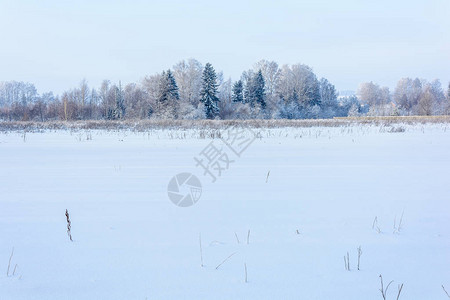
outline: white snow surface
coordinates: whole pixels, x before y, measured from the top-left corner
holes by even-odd
[[[72,131],[14,132],[0,133],[0,299],[382,299],[379,274],[383,276],[385,286],[394,279],[387,292],[387,299],[396,299],[400,283],[404,285],[399,299],[447,299],[441,285],[450,290],[450,124],[402,125],[406,132],[392,132],[385,126],[356,125],[341,127],[254,129],[258,137],[213,183],[196,164],[194,159],[212,140],[198,138],[199,130],[152,130],[147,132],[87,130]],[[172,176],[182,172],[191,172],[201,180],[203,188],[201,199],[194,205],[186,208],[176,207],[168,198],[167,186]],[[73,241],[69,240],[66,229],[65,209],[70,213]],[[349,252],[350,271],[345,271],[343,258]],[[357,268],[357,249],[360,245],[362,250],[359,272]],[[201,234],[203,268],[201,264],[199,240]],[[8,261],[14,247],[9,273],[7,277]],[[219,267],[215,268],[232,253],[236,253]],[[246,283],[244,264],[248,267]],[[400,231],[393,229],[401,223]]]

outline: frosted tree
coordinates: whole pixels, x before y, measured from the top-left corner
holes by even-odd
[[[434,104],[436,100],[431,87],[430,85],[426,86],[424,92],[423,92],[421,97],[418,102],[417,107],[417,113],[420,115],[432,115],[433,113],[433,104]]]
[[[177,118],[178,107],[179,103],[178,102],[179,98],[178,87],[174,76],[170,69],[162,72],[159,82],[158,94],[156,111],[155,112],[157,117],[164,118]]]
[[[179,89],[179,95],[180,99],[178,109],[178,117],[185,119],[191,119],[204,118],[201,111],[204,107],[199,107],[200,101],[200,93],[202,85],[202,75],[203,67],[201,63],[193,58],[186,61],[183,60],[174,65],[173,70],[174,76]]]
[[[444,113],[446,108],[445,97],[440,81],[436,79],[429,83],[425,83],[422,94],[418,102],[417,109],[417,113],[421,115],[427,115],[440,114]]]
[[[437,115],[445,114],[447,108],[446,97],[444,91],[440,82],[437,78],[430,83],[431,89],[432,94],[433,92],[434,99],[433,110],[433,114],[439,114]]]
[[[363,104],[368,106],[372,106],[381,104],[381,91],[380,86],[372,82],[368,82],[366,83],[361,83],[359,87],[357,93]]]
[[[277,63],[274,61],[261,60],[254,65],[254,71],[256,72],[261,71],[264,78],[265,84],[265,91],[267,96],[271,97],[276,95],[277,88],[280,80],[280,75],[281,73]]]
[[[282,67],[280,78],[279,93],[283,99],[291,99],[294,95],[292,94],[296,93],[300,104],[304,106],[320,104],[319,82],[315,74],[313,73],[311,68],[305,65],[300,64],[296,64],[291,67],[287,65]]]
[[[168,72],[163,71],[160,82],[160,89],[159,102],[164,103],[166,103],[172,100],[179,100],[178,86],[171,70],[170,69],[166,71]]]
[[[348,111],[348,116],[351,117],[355,117],[359,116],[359,108],[357,104],[352,104],[349,110]]]
[[[320,91],[321,107],[321,116],[325,118],[330,118],[336,115],[338,108],[337,98],[337,94],[335,88],[335,86],[330,83],[327,79],[323,78],[321,78],[320,83],[320,88],[319,93]]]
[[[32,119],[34,117],[38,117],[42,123],[45,119],[47,112],[47,105],[55,101],[54,97],[53,92],[46,92],[48,93],[43,93],[42,96],[38,97],[37,102],[36,100],[35,104],[31,110]]]
[[[102,113],[103,118],[107,118],[109,109],[112,105],[109,102],[109,98],[108,96],[110,88],[110,81],[108,80],[103,80],[99,89],[98,92]]]
[[[137,118],[142,119],[147,117],[149,108],[147,102],[145,98],[145,94],[142,88],[135,83],[131,83],[125,86],[124,91],[125,105],[127,109],[127,114],[126,114],[128,118]]]
[[[232,91],[233,113],[232,117],[235,119],[248,119],[252,117],[252,109],[247,101],[248,93],[246,86],[247,86],[248,82],[253,74],[252,70],[247,72],[243,72],[241,79],[234,83]]]
[[[101,116],[98,114],[102,112],[99,111],[99,95],[95,88],[92,88],[90,93],[89,100],[89,107],[88,111],[89,119],[97,119]]]
[[[200,97],[200,93],[202,85],[202,74],[203,68],[202,64],[198,61],[194,59],[190,59],[186,61],[184,60],[178,63],[173,67],[173,71],[179,90],[180,100],[188,102],[194,105],[198,104]]]
[[[447,95],[446,96],[448,101],[450,101],[450,82],[449,82],[447,91]]]
[[[266,102],[265,81],[261,70],[259,70],[256,74],[253,80],[254,89],[253,92],[253,96],[255,100],[255,102],[259,104],[262,109],[266,109]]]
[[[309,106],[320,105],[320,101],[319,82],[316,76],[310,67],[305,65],[300,64],[292,65],[292,73],[294,78],[295,89],[298,94],[299,100],[303,106]]]
[[[205,66],[202,77],[202,89],[200,94],[201,98],[200,100],[204,106],[206,117],[209,119],[214,119],[218,115],[219,111],[218,103],[219,99],[217,95],[218,90],[217,77],[216,73],[213,67],[209,62]]]
[[[298,102],[298,97],[296,92],[294,90],[294,92],[290,98],[286,100],[282,98],[281,98],[279,102],[279,106],[278,117],[282,119],[296,119],[301,117],[300,114],[300,110]]]
[[[250,101],[251,95],[250,97],[251,92],[250,89],[252,86],[252,81],[255,75],[255,73],[253,70],[250,70],[242,72],[241,79],[240,79],[243,83],[243,102],[245,103],[249,103]]]
[[[449,115],[450,113],[450,82],[449,82],[447,91],[446,96],[446,104],[444,106],[444,110],[443,114]]]
[[[4,107],[5,113],[10,121],[15,118],[15,114],[13,111],[13,107],[18,107],[20,102],[21,96],[20,96],[23,83],[14,81],[9,81],[5,82],[0,82],[0,107]]]
[[[261,71],[260,69],[257,73],[249,72],[243,75],[244,77],[247,76],[245,90],[244,94],[245,102],[250,104],[251,108],[256,108],[257,110],[261,109],[265,109],[266,105],[265,82]]]
[[[242,80],[238,80],[238,81],[234,83],[232,90],[232,101],[235,102],[242,102],[244,101],[243,88],[243,84]]]
[[[296,64],[291,66],[287,65],[282,66],[280,74],[280,78],[277,90],[280,100],[279,106],[281,107],[280,113],[280,117],[293,118],[307,118],[317,114],[318,107],[320,104],[320,86],[316,76],[310,67],[302,64]]]
[[[44,121],[46,119],[50,119],[55,120],[59,117],[61,109],[61,103],[59,97],[53,95],[53,92],[46,92],[48,93],[43,93],[41,97],[47,108],[43,117]]]
[[[88,116],[88,112],[86,108],[86,104],[88,103],[89,99],[89,93],[90,93],[88,84],[85,78],[80,82],[79,87],[76,91],[77,95],[77,101],[80,106],[80,114],[79,118],[84,119]]]
[[[125,114],[125,108],[126,110],[125,104],[124,93],[122,89],[121,83],[119,80],[119,86],[114,86],[113,91],[114,89],[115,107],[113,111],[112,119],[120,119],[124,118]]]
[[[369,111],[369,115],[390,115],[392,108],[389,89],[386,87],[380,87],[379,85],[372,82],[362,83],[359,87],[357,93],[361,101],[365,106],[370,107]]]
[[[351,95],[353,96],[347,96],[340,99],[337,112],[337,116],[342,117],[350,116],[355,117],[353,116],[358,116],[363,113],[364,113],[363,108],[355,95]]]
[[[445,98],[446,98],[441,83],[439,79],[435,79],[428,84],[430,88],[435,100],[436,110],[440,110],[441,106],[444,102]],[[440,111],[436,111],[436,113],[440,113]]]
[[[125,106],[124,95],[120,81],[119,86],[113,85],[110,86],[110,82],[108,80],[104,80],[101,85],[98,95],[102,108],[102,113],[104,118],[110,120],[120,119],[124,118],[125,114]],[[70,119],[73,112],[77,110],[76,104],[77,104],[76,100],[74,101],[73,99],[77,99],[77,95],[74,96],[72,92],[67,92],[63,95],[64,103],[65,117]]]
[[[278,89],[280,82],[281,71],[279,68],[278,64],[274,61],[261,60],[255,64],[253,68],[255,72],[261,69],[265,84],[265,91],[266,95],[265,99],[266,105],[266,113],[268,116],[275,117],[278,113],[279,97],[278,93]]]
[[[233,116],[235,109],[235,104],[236,104],[232,99],[233,95],[232,90],[232,82],[230,78],[229,79],[221,82],[219,87],[218,90],[218,96],[220,101],[218,103],[219,113],[219,117],[222,119],[231,119],[235,116]]]
[[[422,87],[423,85],[422,81],[417,78],[413,80],[414,79],[408,78],[401,78],[397,83],[393,96],[395,102],[402,114],[407,115],[411,114],[413,112],[413,108],[417,105],[420,98],[422,94]]]
[[[405,113],[410,110],[412,106],[411,103],[411,96],[410,96],[412,84],[412,80],[409,78],[401,78],[397,83],[393,96],[394,96],[394,100],[399,109],[403,110],[406,112]]]
[[[447,91],[445,93],[443,107],[443,114],[447,115],[450,114],[450,81],[447,88]]]
[[[78,112],[78,108],[76,94],[73,89],[72,91],[67,91],[62,94],[63,110],[62,119],[66,120],[76,120],[79,116]]]
[[[2,103],[10,108],[7,113],[9,119],[25,120],[29,120],[30,116],[29,112],[30,106],[34,104],[39,98],[38,95],[37,90],[33,84],[29,83],[13,81],[7,82],[2,82],[0,86],[0,104]]]
[[[429,83],[429,84],[431,91],[434,95],[437,101],[443,101],[445,98],[444,91],[443,91],[441,83],[439,79],[434,79],[434,80]]]
[[[394,93],[394,100],[402,114],[408,115],[411,114],[427,115],[436,114],[442,114],[446,112],[446,107],[445,96],[440,81],[436,79],[430,82],[416,78],[417,79],[405,78],[401,78],[397,83]]]
[[[146,76],[141,82],[141,86],[144,92],[145,97],[145,101],[147,104],[147,113],[146,111],[148,117],[154,117],[154,116],[158,117],[157,110],[158,112],[159,103],[158,101],[160,93],[160,84],[162,76],[161,74],[155,74],[150,76]]]

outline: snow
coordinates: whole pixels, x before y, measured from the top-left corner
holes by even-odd
[[[398,284],[405,283],[399,299],[446,299],[441,284],[450,290],[450,207],[449,203],[450,133],[448,124],[402,125],[406,132],[390,132],[390,127],[362,125],[336,127],[253,129],[259,136],[213,184],[193,160],[212,140],[199,138],[199,130],[153,130],[148,132],[116,131],[80,131],[8,132],[0,134],[0,280],[0,299],[354,299],[381,299],[379,274],[386,284],[394,280],[387,293],[387,299],[396,299]],[[173,175],[190,171],[202,181],[202,196],[195,205],[185,208],[176,207],[168,198],[167,185]],[[66,232],[66,208],[70,215],[74,242],[70,242]],[[358,246],[362,248],[360,271],[356,269]],[[344,269],[344,255],[350,255],[350,272]],[[14,247],[10,270],[6,277],[9,258]],[[402,217],[400,232],[394,232],[394,219],[397,227]],[[199,240],[201,234],[203,268],[201,262]],[[245,282],[244,263],[248,271],[248,283]],[[219,267],[215,268],[232,253],[236,253]],[[17,263],[16,273],[12,276],[12,270]],[[372,228],[376,216],[377,224]]]

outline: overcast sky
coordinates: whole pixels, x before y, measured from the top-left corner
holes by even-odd
[[[93,86],[98,87],[103,78],[122,83],[137,82],[145,76],[170,68],[181,59],[195,58],[203,63],[210,62],[227,77],[238,79],[242,71],[251,68],[254,63],[261,59],[274,60],[280,64],[304,63],[312,67],[318,77],[326,77],[340,90],[355,90],[360,82],[371,81],[393,88],[400,77],[418,77],[430,80],[438,77],[446,88],[450,77],[450,0],[388,0],[368,1],[356,0],[266,1],[160,0],[125,1],[103,0],[79,0],[75,1],[53,0],[0,0],[0,81],[13,80],[34,82],[40,93],[51,90],[58,93],[76,86],[84,78]]]

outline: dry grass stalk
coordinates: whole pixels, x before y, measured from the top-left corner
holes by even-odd
[[[11,262],[14,252],[14,248],[13,246],[12,250],[9,260],[8,264],[7,273],[7,277],[9,277],[9,274]]]
[[[203,260],[202,249],[201,234],[199,234],[199,238],[200,252],[201,263],[201,267],[204,267]]]
[[[398,292],[396,300],[400,300],[399,299],[403,286],[403,282],[402,284],[398,286]]]
[[[74,242],[73,241],[71,234],[71,222],[69,216],[68,210],[66,208],[65,214],[67,222],[67,233],[70,239],[70,241]]]
[[[358,253],[358,260],[357,269],[359,272],[360,268],[360,258],[362,254],[362,250],[360,245],[357,249]]]
[[[230,258],[237,253],[235,252],[230,255],[225,259],[217,266],[216,267],[215,269],[217,270],[218,268]]]
[[[443,284],[442,287],[442,288],[445,293],[450,300],[450,296],[446,290]]]
[[[349,257],[349,253],[348,251],[346,257],[344,254],[344,259],[345,269],[348,271],[350,271]]]
[[[245,273],[245,283],[249,282],[248,281],[247,278],[247,268],[246,263],[244,263]]]
[[[386,300],[386,297],[387,291],[389,287],[393,282],[394,281],[390,281],[388,285],[387,285],[385,289],[384,288],[382,275],[379,275],[381,282],[381,286],[380,291],[382,294],[383,299]]]

